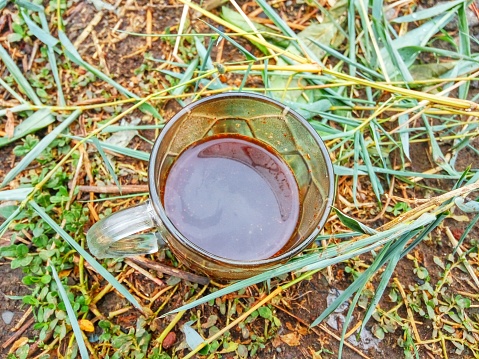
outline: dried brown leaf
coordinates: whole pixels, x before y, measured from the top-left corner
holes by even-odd
[[[9,351],[9,354],[14,353],[17,349],[26,344],[27,344],[29,339],[26,337],[20,337],[19,339],[15,341]]]
[[[7,120],[5,125],[5,129],[6,137],[10,139],[11,138],[13,137],[15,128],[14,116],[12,112],[8,110],[7,109],[6,114]]]
[[[293,332],[283,335],[281,335],[280,338],[283,342],[289,346],[299,346],[300,344],[301,335],[297,333]]]

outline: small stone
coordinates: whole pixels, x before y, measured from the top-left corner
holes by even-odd
[[[5,324],[9,325],[12,321],[14,316],[14,313],[10,311],[4,311],[1,316],[2,316],[2,320],[3,320]]]
[[[176,336],[175,332],[169,332],[163,341],[162,346],[164,349],[168,349],[173,346],[173,345],[176,341]]]

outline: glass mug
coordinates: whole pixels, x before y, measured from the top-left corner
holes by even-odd
[[[180,262],[191,269],[211,277],[228,280],[246,278],[278,266],[299,253],[312,243],[325,223],[331,210],[334,193],[333,167],[326,147],[320,137],[305,119],[285,105],[262,95],[247,93],[225,93],[208,97],[189,104],[168,121],[154,144],[149,163],[149,200],[137,206],[116,212],[93,225],[87,234],[87,243],[92,254],[99,258],[113,258],[155,253],[163,239]]]

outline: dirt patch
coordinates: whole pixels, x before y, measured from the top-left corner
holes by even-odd
[[[88,62],[99,67],[127,89],[141,95],[146,88],[150,92],[160,91],[178,80],[173,73],[163,74],[158,69],[163,60],[177,61],[167,57],[175,42],[154,37],[150,49],[145,38],[131,33],[145,33],[147,12],[150,11],[154,19],[152,32],[175,28],[179,21],[182,5],[153,5],[146,1],[139,1],[126,8],[121,16],[106,12],[93,27],[93,34],[79,44],[79,51]],[[339,313],[336,327],[325,322],[313,329],[307,328],[328,306],[327,298],[332,292],[346,289],[355,280],[351,270],[356,264],[362,271],[361,261],[368,265],[373,257],[369,254],[325,270],[282,294],[270,309],[282,324],[265,332],[266,320],[262,318],[247,324],[246,329],[254,333],[258,343],[262,345],[253,358],[311,358],[314,353],[319,353],[313,358],[337,358],[341,325]],[[458,240],[468,225],[468,220],[461,213],[453,213],[457,217],[447,219],[439,230],[432,233],[411,252],[411,258],[402,258],[392,278],[399,278],[408,296],[428,281],[434,287],[441,279],[441,270],[435,262],[435,257],[444,260],[454,247],[444,233],[446,226]],[[215,303],[201,306],[189,312],[190,318],[182,318],[175,328],[177,341],[168,353],[179,353],[180,357],[186,352],[185,336],[179,329],[187,320],[199,319],[203,325],[212,316],[217,315],[217,328],[224,327],[235,316],[224,313],[229,307],[246,308],[266,294],[266,286],[255,286],[243,295],[231,296]],[[4,299],[0,305],[0,313],[11,312],[14,317],[9,325],[0,318],[0,342],[5,342],[11,334],[10,330],[23,314],[25,309],[18,300],[7,299],[4,295],[24,295],[30,290],[21,284],[22,270],[10,270],[8,261],[0,262],[0,286]],[[183,281],[171,298],[167,292],[149,305],[157,317],[150,316],[153,338],[157,338],[173,317],[159,318],[163,314],[178,307],[191,298],[200,288]],[[357,351],[345,345],[343,357],[353,359],[368,356],[372,358],[403,358],[404,354],[400,343],[405,334],[399,325],[374,346],[364,349],[363,343],[351,344]],[[88,78],[86,71],[63,68],[65,78],[79,83],[78,87],[67,92],[68,102],[87,101],[101,93],[112,100],[120,98],[117,90],[95,78]],[[97,305],[98,310],[120,328],[118,332],[125,334],[136,327],[141,313],[132,309],[122,312],[130,304],[113,291],[106,295]],[[99,13],[90,3],[79,2],[69,9],[65,21],[68,35],[73,43]],[[431,187],[446,191],[452,188],[454,181],[428,179],[414,184],[402,184],[392,194],[412,199],[426,198],[437,194]],[[428,142],[411,143],[411,169],[416,172],[423,172],[435,167]],[[145,304],[163,288],[133,270],[124,279],[146,297]],[[479,168],[479,139],[475,138],[468,145],[460,151],[456,161],[456,168],[461,171],[470,165],[474,169]],[[82,119],[82,125],[72,127],[72,133],[82,135],[89,120],[92,127],[116,114],[119,109],[108,109],[108,114],[95,110],[87,111]],[[459,268],[452,273],[453,282],[448,284],[451,293],[473,293],[468,277]],[[215,47],[210,55],[213,59],[231,63],[241,56],[239,50],[229,43],[220,49]],[[17,160],[12,153],[13,145],[0,150],[0,179],[4,176]],[[422,341],[432,339],[433,320],[411,313],[418,320],[417,331]],[[182,107],[177,100],[152,103],[167,121]],[[391,281],[379,306],[384,312],[394,308],[400,299],[392,300],[389,294],[398,288]],[[420,357],[440,356],[442,348],[435,342],[427,349],[421,348]],[[238,327],[231,330],[231,337],[247,346],[253,342]],[[152,145],[137,136],[130,144],[131,147],[149,153]],[[157,123],[152,117],[136,110],[127,118],[139,117],[142,125]],[[368,181],[361,179],[362,200],[369,200],[373,189]],[[218,79],[224,84],[241,84],[242,76],[221,75]],[[117,156],[123,165],[140,172],[137,160]],[[400,324],[407,325],[410,314],[403,306],[397,310]],[[474,248],[473,240],[478,240],[479,230],[475,227],[465,242],[466,248]],[[159,262],[175,266],[175,260],[163,252],[155,257]],[[350,329],[361,321],[365,311],[360,307],[353,315]],[[263,86],[261,75],[249,77],[246,86]],[[137,173],[120,177],[121,184],[131,184],[138,180]],[[261,53],[240,37],[238,42],[247,50],[259,57]],[[156,130],[141,130],[140,135],[151,141],[156,137]],[[370,220],[379,212],[372,208],[371,212],[363,211],[359,219]],[[369,225],[377,227],[394,217],[390,213]],[[418,267],[427,268],[430,278],[418,278]],[[449,342],[446,347],[450,358],[461,358],[461,354],[455,354],[452,346]],[[95,332],[88,336],[94,344],[103,331],[97,328]],[[365,328],[373,332],[378,321],[372,318]],[[288,10],[302,12],[310,9],[303,5],[296,5]],[[195,22],[195,29],[200,32],[208,29],[204,23]],[[19,51],[26,59],[29,55],[32,47],[23,47]],[[95,206],[100,213],[109,208],[109,204],[100,204]],[[23,335],[34,338],[36,334],[30,327]],[[93,162],[96,151],[92,145],[88,153]],[[78,184],[87,183],[87,176],[83,172]],[[94,164],[95,173],[105,173],[104,169]],[[445,154],[454,143],[443,143]],[[184,58],[195,58],[196,53],[186,53]],[[79,200],[90,200],[89,194],[84,194]],[[159,275],[160,279],[167,282],[171,277]],[[104,283],[92,280],[89,287]],[[144,58],[147,52],[152,58],[158,62]],[[147,164],[141,163],[141,172],[145,170]],[[207,336],[209,328],[205,326],[203,334]],[[343,208],[339,199],[336,207]],[[386,181],[382,181],[388,192]],[[147,73],[147,80],[141,73]]]

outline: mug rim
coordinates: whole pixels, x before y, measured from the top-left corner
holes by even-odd
[[[334,186],[334,171],[328,149],[319,135],[309,123],[299,114],[288,106],[276,100],[266,96],[254,93],[242,92],[226,92],[228,93],[215,94],[198,100],[187,105],[174,115],[166,124],[161,131],[155,142],[150,155],[148,174],[148,182],[150,197],[150,201],[160,221],[181,243],[203,256],[205,256],[217,262],[232,266],[253,267],[268,264],[273,264],[295,256],[312,243],[323,227],[330,214],[335,193]],[[157,156],[161,143],[168,132],[175,123],[203,103],[227,98],[246,98],[270,103],[282,109],[288,109],[288,114],[290,114],[304,126],[312,136],[318,145],[326,165],[326,169],[329,179],[329,189],[324,211],[315,229],[312,233],[299,244],[278,256],[264,259],[247,261],[230,259],[213,254],[201,248],[182,234],[174,225],[167,216],[156,185],[158,176],[155,170],[157,166]]]

